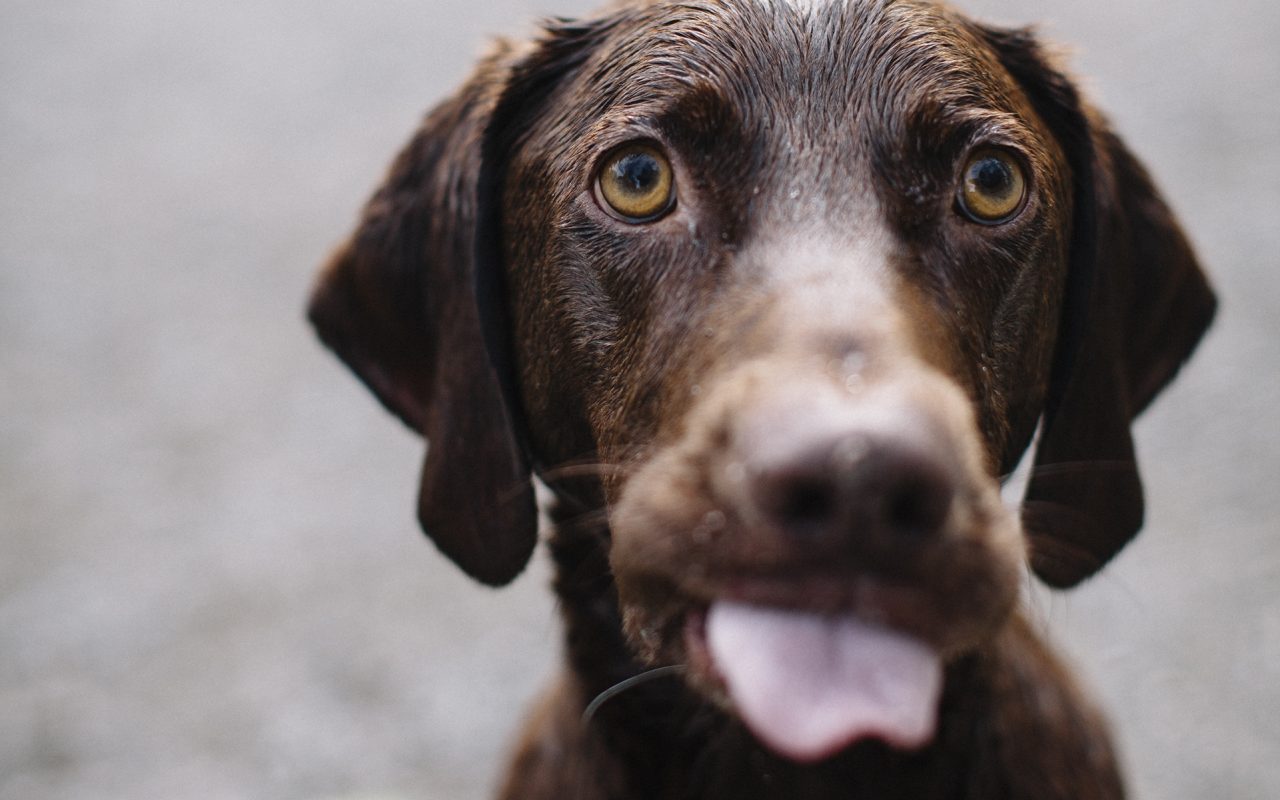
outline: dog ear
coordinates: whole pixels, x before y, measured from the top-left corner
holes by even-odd
[[[537,516],[529,465],[518,431],[518,413],[508,373],[503,309],[491,307],[501,299],[494,197],[484,159],[484,143],[512,70],[512,51],[504,49],[485,60],[460,91],[431,112],[392,165],[386,179],[367,204],[354,235],[340,247],[321,274],[310,301],[309,317],[322,341],[345,362],[389,410],[427,439],[428,447],[419,490],[419,521],[439,549],[475,579],[494,586],[508,583],[525,567],[536,542]]]
[[[1095,573],[1136,534],[1143,524],[1143,497],[1130,430],[1131,422],[1179,371],[1215,315],[1216,300],[1185,236],[1145,170],[1099,115],[1083,104],[1070,80],[1052,66],[1029,31],[989,30],[982,31],[1068,155],[1074,184],[1073,231],[1059,335],[1035,460],[1023,505],[1023,523],[1030,541],[1032,568],[1046,583],[1069,588]]]

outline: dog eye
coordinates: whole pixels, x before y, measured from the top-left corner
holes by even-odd
[[[1003,151],[989,148],[979,150],[971,155],[964,168],[958,195],[960,207],[969,218],[978,223],[989,225],[1004,223],[1015,217],[1022,208],[1027,194],[1027,188],[1022,169],[1013,156]]]
[[[674,206],[674,185],[671,165],[665,156],[651,144],[632,144],[621,146],[607,157],[597,177],[598,194],[613,214],[628,223],[640,223],[652,221],[665,214]]]

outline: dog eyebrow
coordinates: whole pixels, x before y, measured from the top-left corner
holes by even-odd
[[[954,154],[980,143],[986,142],[1010,145],[1017,143],[1036,143],[1040,138],[1030,122],[1014,112],[980,105],[964,105],[930,97],[916,104],[903,114],[903,131],[922,150]]]
[[[621,99],[617,104],[599,111],[586,133],[597,142],[598,146],[606,150],[630,139],[649,137],[675,140],[704,137],[716,140],[730,132],[743,130],[748,121],[744,100],[733,96],[730,90],[710,80],[701,79],[674,86],[655,84],[649,92]]]
[[[955,107],[948,105],[943,108],[940,117],[958,128],[992,134],[1001,134],[1012,137],[1029,135],[1030,131],[1025,121],[1019,116],[1011,112],[970,106],[962,107]]]

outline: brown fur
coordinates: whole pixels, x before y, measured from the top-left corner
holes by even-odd
[[[530,44],[501,46],[457,94],[434,111],[395,163],[355,234],[324,271],[310,306],[316,328],[391,410],[429,439],[419,518],[440,549],[478,580],[501,585],[520,572],[537,538],[531,479],[536,473],[556,494],[552,543],[567,631],[566,675],[532,717],[501,796],[511,798],[1120,798],[1123,790],[1104,726],[1014,608],[1024,563],[1052,586],[1071,586],[1098,570],[1142,525],[1142,498],[1128,426],[1190,354],[1213,313],[1214,299],[1184,237],[1143,170],[1027,32],[984,28],[939,5],[916,0],[833,3],[815,10],[711,0],[690,3],[622,2],[590,21],[557,23]],[[869,617],[930,642],[948,661],[937,735],[915,753],[865,740],[816,765],[793,764],[763,749],[736,719],[698,637],[706,604],[721,598]],[[672,161],[678,187],[675,210],[658,220],[633,226],[604,214],[592,190],[598,163],[614,146],[637,139],[657,144]],[[1018,156],[1032,188],[1026,209],[1004,225],[980,226],[956,212],[956,179],[967,152],[995,144]],[[1020,521],[999,502],[999,482],[1026,450],[1038,423],[1042,428]],[[685,679],[659,678],[613,697],[587,722],[581,712],[595,695],[653,665],[686,664]],[[843,467],[831,454],[852,441],[861,455]]]

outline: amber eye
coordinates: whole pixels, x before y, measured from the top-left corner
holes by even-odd
[[[618,148],[606,158],[597,178],[598,193],[608,208],[624,221],[631,223],[640,223],[655,220],[674,206],[674,189],[672,169],[666,157],[652,145],[633,143]]]
[[[1009,153],[996,149],[984,148],[973,153],[965,165],[959,190],[959,203],[965,214],[973,220],[982,224],[993,225],[1009,221],[1022,209],[1027,193],[1026,183],[1021,166]]]

